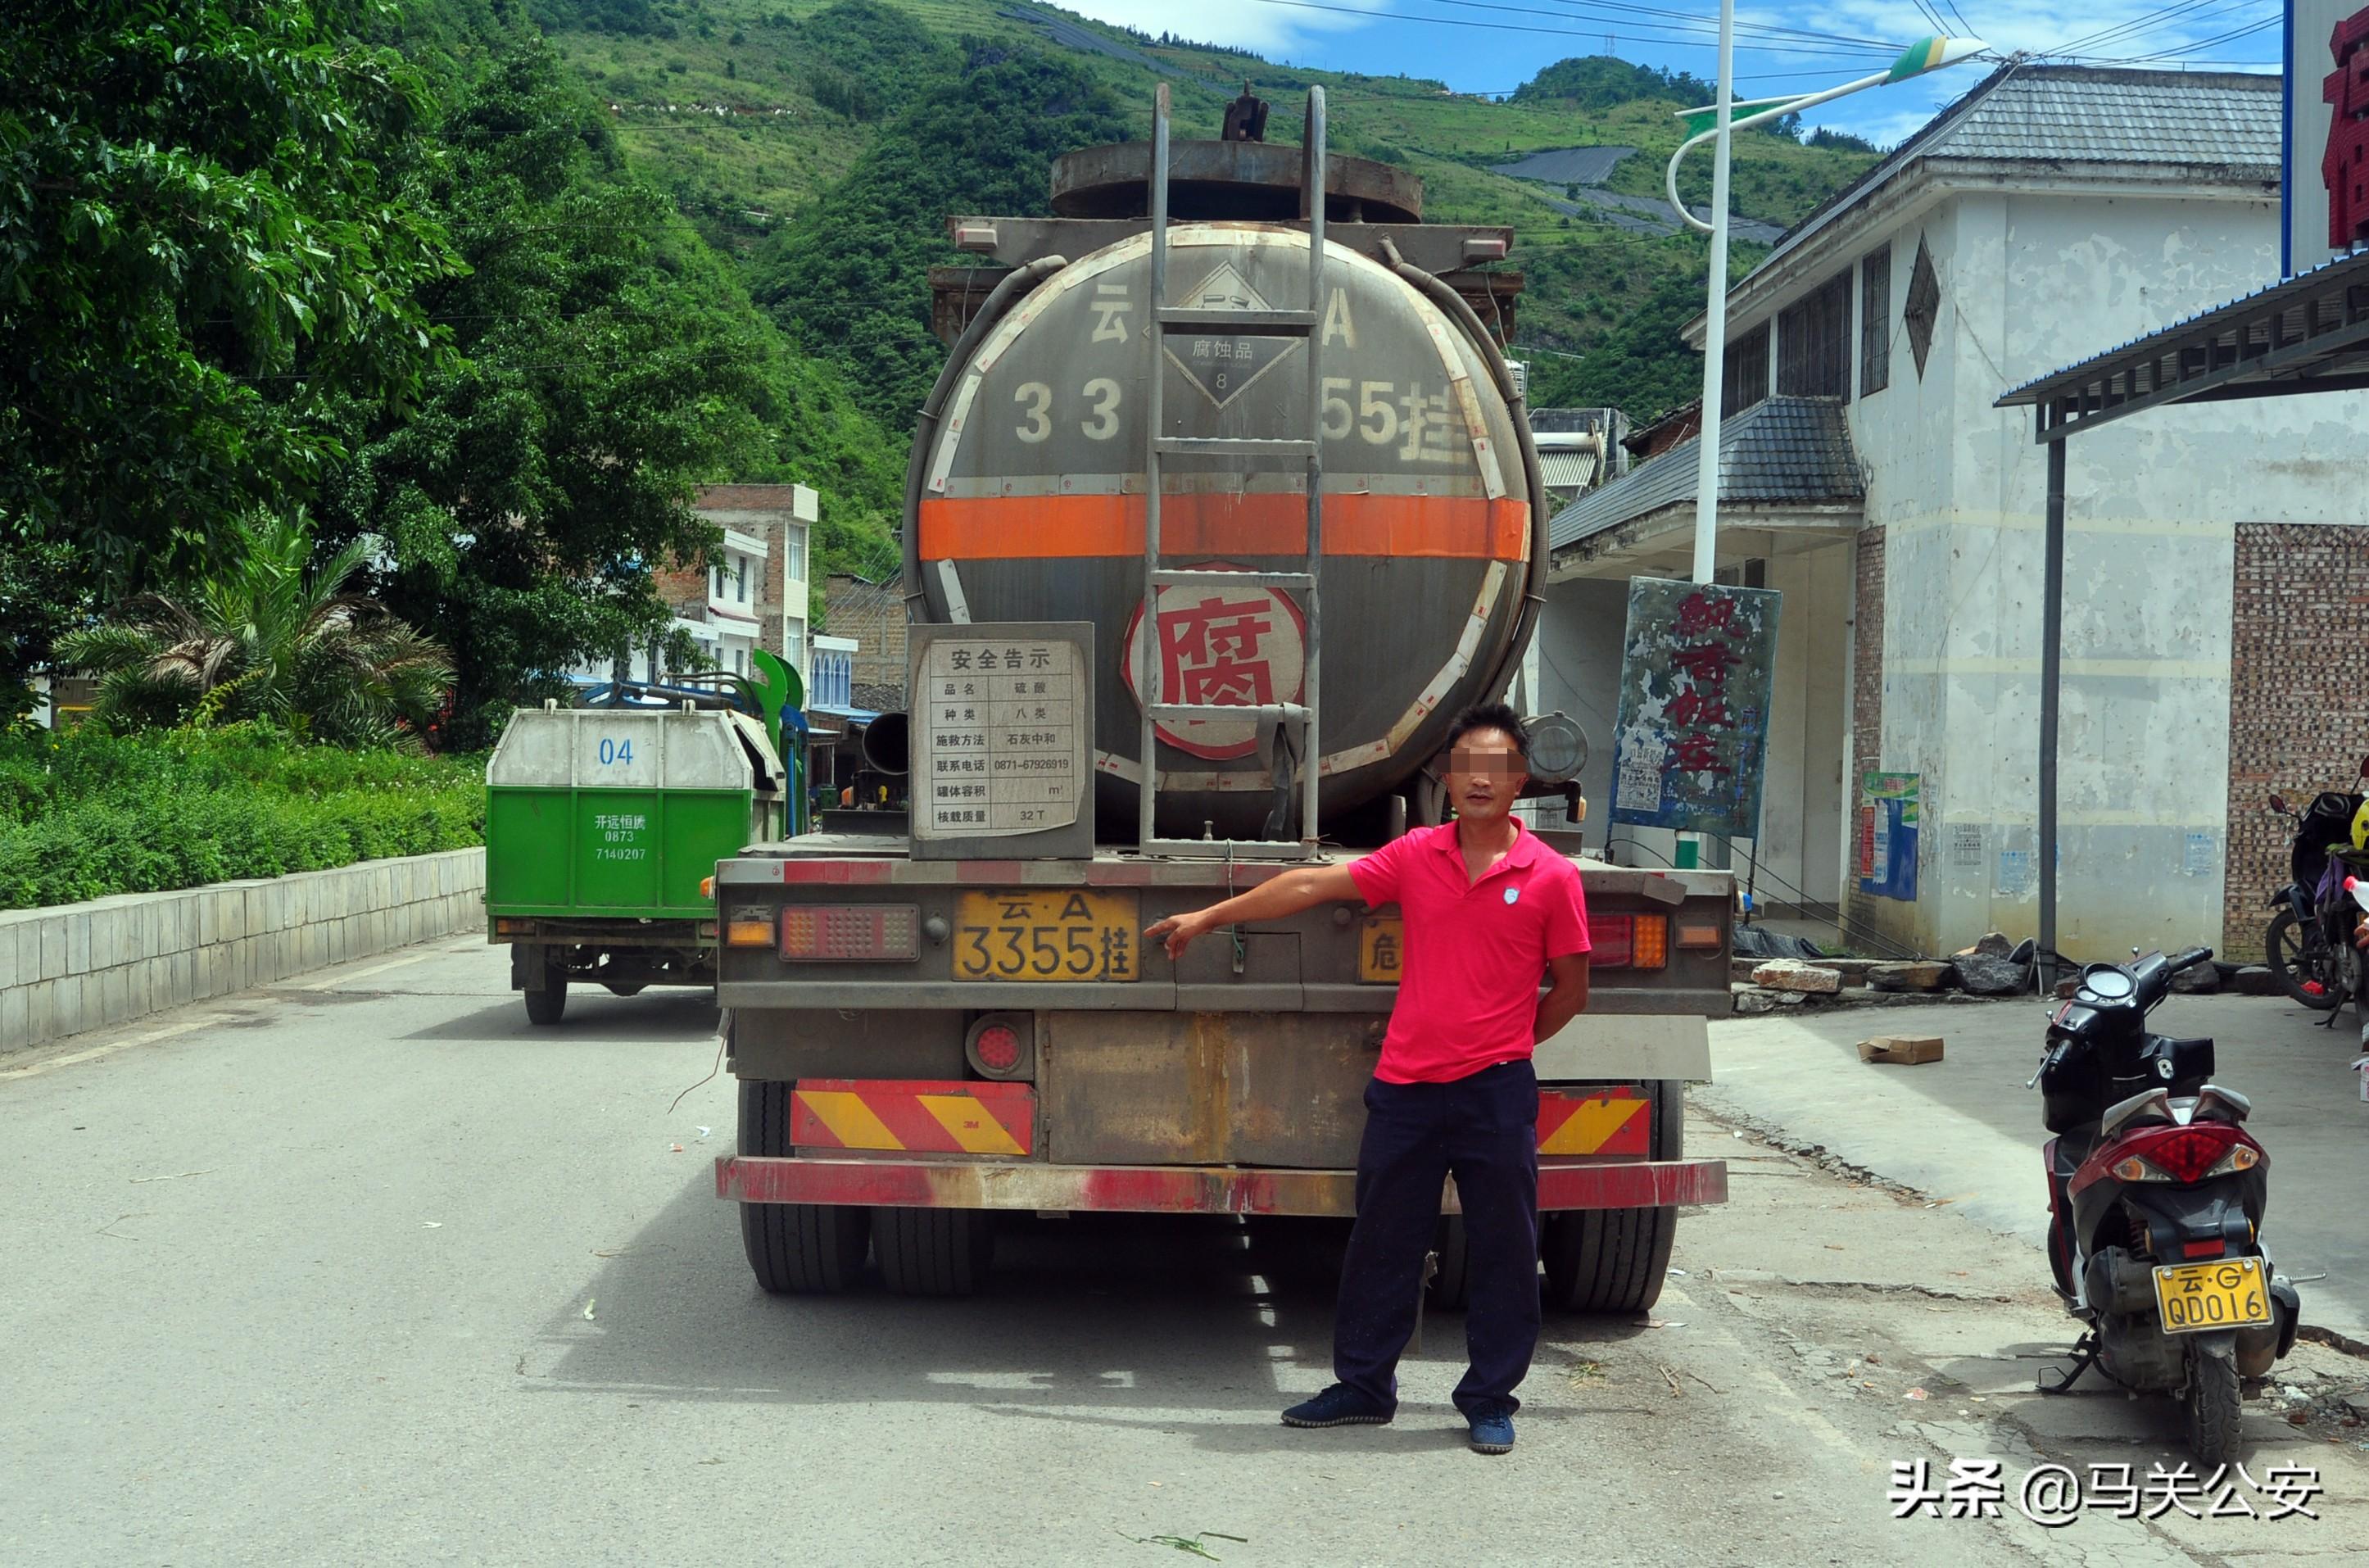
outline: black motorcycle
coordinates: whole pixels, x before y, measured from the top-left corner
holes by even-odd
[[[2363,990],[2350,939],[2352,921],[2350,902],[2341,892],[2342,867],[2330,876],[2332,857],[2357,858],[2351,845],[2352,824],[2363,803],[2363,794],[2324,790],[2306,810],[2296,811],[2280,793],[2268,795],[2268,806],[2295,825],[2290,854],[2291,882],[2272,893],[2266,906],[2275,910],[2266,932],[2266,962],[2287,996],[2307,1007],[2331,1012]],[[2369,781],[2369,759],[2363,759],[2360,778]]]
[[[2262,1378],[2293,1346],[2299,1322],[2299,1297],[2291,1282],[2275,1273],[2260,1236],[2267,1200],[2268,1152],[2244,1127],[2251,1104],[2239,1093],[2213,1083],[2214,1041],[2168,1038],[2147,1029],[2146,1013],[2169,993],[2176,972],[2210,960],[2211,950],[2198,947],[2168,959],[2157,953],[2125,965],[2086,965],[2073,994],[2051,1014],[2044,1057],[2031,1082],[2043,1091],[2043,1121],[2054,1136],[2043,1148],[2051,1216],[2048,1252],[2056,1288],[2068,1311],[2087,1324],[2069,1371],[2041,1374],[2042,1391],[2062,1394],[2092,1365],[2130,1391],[2172,1392],[2183,1401],[2189,1446],[2201,1464],[2220,1465],[2237,1457],[2242,1378]]]

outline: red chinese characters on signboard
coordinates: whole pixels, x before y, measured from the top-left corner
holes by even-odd
[[[2336,25],[2329,40],[2330,58],[2336,68],[2322,79],[2322,98],[2330,106],[2331,117],[2321,167],[2329,202],[2329,245],[2340,253],[2369,238],[2369,6]]]
[[[1735,649],[1734,600],[1697,591],[1681,601],[1676,623],[1677,645],[1669,659],[1669,669],[1687,677],[1689,684],[1671,699],[1665,711],[1670,726],[1666,770],[1684,773],[1727,775],[1734,770],[1722,760],[1725,745],[1734,727],[1723,693],[1727,674],[1741,659]]]
[[[1305,640],[1302,614],[1288,596],[1271,589],[1249,584],[1239,589],[1163,586],[1158,595],[1157,637],[1150,653],[1158,667],[1159,695],[1163,703],[1181,705],[1253,706],[1300,701],[1304,688]],[[1162,741],[1193,755],[1220,761],[1250,755],[1257,750],[1254,720],[1162,720],[1156,728]],[[1123,678],[1140,704],[1138,675],[1143,652],[1143,617],[1139,609],[1128,630]],[[1208,562],[1195,570],[1228,569]]]

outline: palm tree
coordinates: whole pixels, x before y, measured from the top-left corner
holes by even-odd
[[[434,712],[453,673],[448,654],[375,601],[343,589],[372,553],[372,541],[357,539],[308,576],[314,543],[302,515],[239,523],[235,556],[220,571],[201,578],[183,599],[150,592],[127,601],[109,623],[67,634],[55,645],[58,661],[101,677],[94,717],[118,727],[187,722],[200,726],[253,717],[303,723],[316,738],[344,744],[386,743],[398,738],[406,722],[416,732]]]

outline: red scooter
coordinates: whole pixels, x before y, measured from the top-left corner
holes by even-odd
[[[2043,1149],[2051,1210],[2049,1254],[2056,1288],[2068,1310],[2087,1325],[2068,1371],[2042,1373],[2042,1391],[2062,1394],[2092,1365],[2127,1390],[2176,1393],[2185,1405],[2188,1445],[2201,1464],[2220,1465],[2237,1457],[2242,1378],[2260,1378],[2292,1348],[2299,1321],[2299,1295],[2274,1269],[2260,1237],[2267,1196],[2268,1153],[2244,1126],[2251,1105],[2241,1093],[2211,1083],[2214,1051],[2211,1039],[2172,1039],[2148,1031],[2146,1014],[2169,992],[2172,975],[2212,957],[2201,946],[2168,959],[2161,954],[2083,967],[2075,993],[2052,1014],[2037,1082],[2051,1139]]]

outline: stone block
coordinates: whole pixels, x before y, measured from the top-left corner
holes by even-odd
[[[200,954],[200,967],[198,979],[198,995],[206,998],[221,996],[233,988],[235,956],[245,944],[224,943],[203,948]]]
[[[131,973],[131,966],[118,966],[103,972],[100,977],[101,1015],[103,1023],[112,1024],[132,1016]]]
[[[73,913],[66,916],[67,949],[67,971],[72,974],[85,974],[92,969],[92,922],[89,913]]]
[[[143,904],[138,911],[139,938],[138,956],[141,959],[152,959],[166,949],[168,913],[175,900],[160,897],[154,901]]]
[[[68,917],[57,914],[44,920],[40,927],[40,979],[49,979],[63,977],[69,972]]]
[[[1952,967],[1949,962],[1935,960],[1872,964],[1868,970],[1868,983],[1871,989],[1887,991],[1930,991],[1943,989],[1952,979]]]
[[[125,910],[116,908],[94,909],[87,916],[90,932],[90,952],[88,967],[93,971],[106,971],[126,960],[130,944],[124,941]]]
[[[1840,990],[1841,979],[1838,971],[1798,960],[1776,959],[1757,967],[1753,973],[1754,983],[1768,990],[1811,994],[1834,994]]]
[[[64,975],[52,982],[53,1024],[52,1037],[77,1033],[89,1026],[85,1021],[86,986],[86,976]]]
[[[40,980],[21,988],[27,994],[28,1007],[28,1025],[27,1043],[39,1043],[52,1037],[56,1032],[54,1026],[54,980]]]
[[[1969,993],[1980,995],[2008,995],[2029,990],[2032,982],[2031,967],[2004,956],[1970,949],[1955,956],[1952,960],[1961,987]]]
[[[1776,990],[1751,985],[1731,985],[1734,1013],[1743,1015],[1770,1013],[1781,1008],[1802,1005],[1808,999],[1802,992]]]
[[[11,986],[0,990],[0,1050],[38,1043],[29,1033],[30,987]]]
[[[168,967],[167,1004],[177,1006],[185,1004],[195,999],[195,954],[185,948],[166,956],[165,959]]]
[[[19,979],[19,943],[17,931],[12,927],[0,926],[0,991],[17,986]]]

